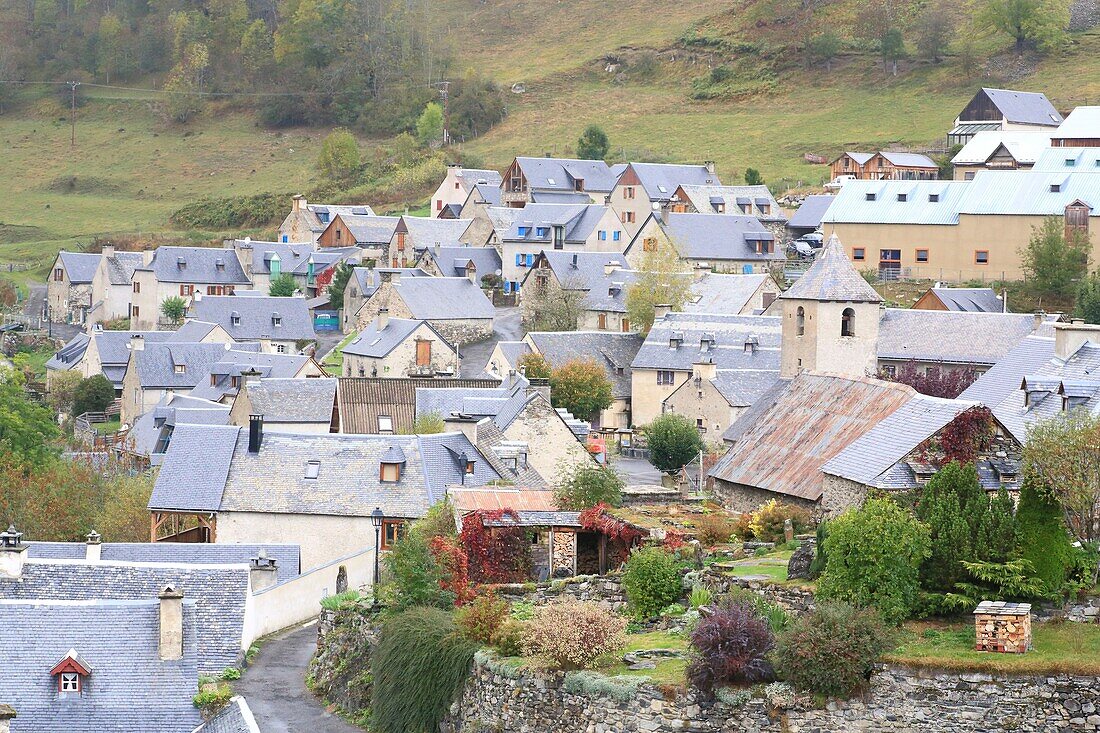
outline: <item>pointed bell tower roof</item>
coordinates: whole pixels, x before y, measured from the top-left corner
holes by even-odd
[[[790,288],[778,297],[785,299],[825,301],[878,303],[884,300],[855,269],[842,248],[839,238],[834,234],[829,237],[816,261],[805,273],[798,278]]]

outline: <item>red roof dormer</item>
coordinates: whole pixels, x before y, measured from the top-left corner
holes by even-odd
[[[78,655],[74,648],[70,650],[50,671],[50,675],[55,677],[57,682],[57,689],[59,694],[83,694],[85,680],[91,673],[90,666]]]

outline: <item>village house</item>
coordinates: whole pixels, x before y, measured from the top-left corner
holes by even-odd
[[[610,166],[603,161],[554,158],[548,157],[516,157],[503,174],[501,185],[501,205],[520,209],[530,203],[605,204],[625,166]]]
[[[472,219],[481,211],[488,207],[501,207],[501,184],[478,183],[471,187],[466,199],[460,207],[458,218]]]
[[[721,186],[721,182],[716,174],[713,161],[700,165],[641,163],[629,163],[619,177],[607,201],[619,216],[628,237],[632,237],[652,212],[666,208],[673,202],[680,185]],[[711,212],[709,207],[703,211]]]
[[[227,241],[225,246],[234,250],[246,274],[250,278],[252,290],[267,295],[272,281],[284,274],[292,276],[299,290],[308,296],[319,294],[331,281],[336,266],[343,262],[357,265],[364,252],[354,246],[321,249],[312,244],[288,244],[255,241],[247,239]]]
[[[299,353],[309,344],[317,340],[312,319],[305,299],[300,297],[275,297],[263,295],[246,297],[232,296],[203,296],[197,293],[188,311],[188,317],[207,323],[216,324],[238,343],[249,342],[259,343],[263,353],[294,354]]]
[[[1100,147],[1100,106],[1079,106],[1072,111],[1051,135],[1051,146],[1058,148],[1095,148]]]
[[[1051,132],[1064,122],[1062,117],[1043,93],[986,88],[981,88],[956,118],[953,129],[947,135],[947,146],[965,145],[980,131],[1028,131]]]
[[[521,209],[493,205],[475,207],[471,214],[471,222],[461,239],[461,244],[479,247],[493,247],[499,251],[502,246],[502,238],[509,230],[516,220],[523,216],[523,210]]]
[[[454,277],[466,277],[476,284],[484,287],[485,278],[498,278],[502,269],[501,256],[494,247],[477,247],[464,245],[453,247],[436,246],[425,249],[414,266],[433,276]]]
[[[913,308],[920,310],[928,310],[995,313],[1007,312],[1007,303],[1004,295],[999,295],[991,288],[968,288],[932,287],[914,303]]]
[[[345,214],[338,214],[332,218],[328,225],[318,238],[318,245],[322,248],[335,248],[356,247],[360,249],[362,258],[380,260],[384,259],[401,217]]]
[[[236,288],[248,289],[250,282],[235,252],[229,249],[163,246],[151,253],[151,260],[134,271],[132,281],[131,329],[150,330],[169,323],[160,311],[161,304],[170,297],[179,297],[189,302],[196,293],[207,295],[231,295]]]
[[[662,413],[665,400],[684,384],[694,379],[698,371],[698,365],[707,361],[713,362],[716,372],[732,371],[738,379],[753,380],[747,384],[760,386],[768,377],[778,376],[780,364],[780,318],[768,316],[748,316],[690,313],[669,313],[660,308],[652,328],[631,364],[632,424],[638,426],[647,424]],[[730,389],[741,389],[733,384]]]
[[[355,267],[352,272],[352,276],[345,287],[344,296],[341,312],[341,331],[349,332],[349,324],[354,324],[355,315],[370,296],[381,286],[382,282],[389,279],[393,273],[398,273],[400,277],[429,277],[428,273],[418,268],[382,268]]]
[[[571,296],[582,305],[576,327],[582,330],[610,330],[627,332],[631,330],[626,314],[624,287],[634,279],[625,257],[620,253],[559,250],[543,250],[537,256],[521,282],[523,297],[532,297],[549,289],[555,295],[562,291],[576,294]]]
[[[841,190],[824,218],[825,233],[839,235],[856,267],[878,270],[880,277],[927,277],[938,280],[1011,280],[1023,277],[1020,252],[1026,248],[1035,228],[1041,226],[1048,217],[1062,217],[1066,227],[1080,232],[1093,243],[1093,258],[1100,256],[1100,209],[1092,203],[1100,198],[1100,175],[1082,172],[994,171],[979,171],[971,181],[914,182],[852,182]]]
[[[160,465],[177,424],[201,424],[224,425],[230,424],[230,407],[224,404],[180,393],[167,393],[154,407],[136,419],[126,434],[124,440],[113,450],[133,468],[142,469]]]
[[[131,279],[134,270],[144,263],[143,253],[118,251],[111,245],[104,245],[100,254],[61,251],[56,257],[47,282],[47,316],[54,323],[94,324],[129,318],[132,292]]]
[[[479,184],[499,188],[503,178],[500,173],[494,170],[464,168],[460,165],[452,164],[447,167],[446,176],[431,197],[431,215],[439,218],[448,207],[455,206],[460,208],[464,205],[475,186]]]
[[[771,274],[722,274],[698,270],[691,286],[691,297],[683,306],[682,311],[688,313],[704,313],[742,315],[755,315],[764,314],[782,291]]]
[[[881,151],[874,153],[845,152],[830,164],[834,181],[842,176],[855,176],[857,180],[934,180],[938,178],[939,170],[937,164],[925,155],[916,153]]]
[[[279,243],[305,243],[316,244],[319,238],[334,217],[340,214],[348,214],[360,216],[375,216],[374,211],[368,205],[327,205],[309,204],[303,195],[292,196],[291,211],[279,227]]]
[[[988,130],[976,133],[952,159],[955,180],[972,180],[978,170],[1025,170],[1032,169],[1041,153],[1050,147],[1051,131],[1011,130],[1013,131]]]
[[[322,433],[335,432],[336,398],[337,380],[333,378],[246,378],[234,402],[227,423],[247,428],[250,415],[262,415],[264,419],[264,428],[267,432],[300,433]]]
[[[670,211],[676,213],[708,213],[746,215],[754,216],[780,239],[786,236],[787,218],[766,185],[746,185],[732,186],[710,185],[684,185],[678,187],[671,200],[664,205]]]
[[[529,269],[534,266],[537,257],[541,251],[583,251],[622,252],[628,239],[613,210],[607,206],[591,204],[570,205],[562,204],[527,204],[501,236],[502,279],[504,292],[518,292]]]
[[[494,307],[481,289],[467,278],[447,277],[422,277],[402,278],[401,273],[393,272],[364,303],[355,315],[356,330],[361,332],[378,316],[382,309],[387,309],[390,318],[421,320],[429,322],[434,330],[450,343],[459,346],[489,338],[493,331]]]
[[[260,543],[291,536],[301,540],[301,567],[313,568],[365,551],[392,549],[409,522],[423,516],[432,505],[444,498],[448,486],[479,486],[501,478],[464,434],[402,435],[287,434],[263,431],[263,417],[254,415],[248,428],[186,425],[177,429],[162,465],[149,504],[154,522],[162,526],[175,520],[202,517],[203,541],[219,544]],[[376,510],[383,516],[376,549],[372,515]],[[204,455],[203,462],[195,462],[194,455]]]
[[[662,401],[662,413],[674,413],[682,415],[695,425],[704,441],[711,444],[720,442],[722,434],[768,390],[778,381],[778,373],[763,370],[744,372],[725,370],[719,372],[713,357],[703,357],[692,365],[691,378],[686,380]]]
[[[399,377],[339,377],[337,391],[337,414],[334,424],[340,433],[355,434],[405,434],[412,431],[416,415],[416,388],[427,386],[443,386],[460,391],[475,388],[498,387],[501,383],[501,379],[472,379],[458,378],[427,382],[422,378]]]
[[[116,251],[113,245],[102,246],[101,262],[92,281],[92,306],[90,312],[89,323],[103,323],[123,319],[129,319],[132,296],[132,276],[135,269],[144,263],[144,256],[142,252],[130,252]]]
[[[464,242],[464,236],[472,221],[465,219],[437,219],[405,215],[401,217],[395,228],[394,233],[381,260],[383,264],[387,263],[393,268],[413,266],[424,250],[438,246],[458,246]]]
[[[263,378],[282,378],[311,379],[329,376],[311,356],[273,353],[240,352],[228,352],[225,357],[215,362],[209,369],[209,379],[195,386],[189,395],[232,405],[238,392],[248,381]]]
[[[781,247],[776,247],[776,236],[755,217],[742,215],[687,213],[650,214],[627,246],[624,253],[634,269],[640,268],[647,253],[670,247],[675,250],[680,259],[694,267],[725,273],[767,273],[773,265],[784,262],[786,258]]]
[[[389,317],[388,309],[382,308],[374,319],[343,347],[343,376],[396,377],[421,377],[454,376],[458,374],[460,363],[458,349],[439,333],[427,320]]]

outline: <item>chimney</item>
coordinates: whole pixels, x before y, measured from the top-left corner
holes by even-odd
[[[470,262],[467,267],[466,271],[467,277],[470,282],[476,286],[478,283],[477,272],[476,268],[472,262]]]
[[[10,720],[17,717],[15,709],[8,705],[4,704],[0,704],[0,733],[10,733]]]
[[[166,661],[183,659],[183,592],[168,584],[158,595],[160,601],[159,616],[160,635],[159,648],[159,659]]]
[[[1002,309],[1001,313],[1008,313],[1008,296],[1007,289],[1002,289],[1001,298]]]
[[[101,248],[101,252],[104,257],[109,258],[114,257],[115,253],[115,249],[114,245],[103,245]]]
[[[367,287],[375,287],[375,270],[372,269],[367,271]]]
[[[394,272],[390,274],[390,278],[389,280],[391,284],[396,285],[400,284],[401,278],[401,272]]]
[[[704,166],[708,174],[714,175],[716,170],[714,161],[705,161]]]
[[[130,350],[133,352],[142,351],[144,347],[144,338],[142,334],[131,334],[130,339]]]
[[[510,369],[505,376],[501,386],[507,388],[514,387],[518,380],[518,375],[516,369]]]
[[[526,391],[528,398],[536,393],[542,394],[548,403],[550,403],[551,395],[549,378],[529,378]]]
[[[693,364],[694,378],[710,381],[716,377],[716,365],[712,358],[707,358]]]
[[[277,579],[277,573],[276,560],[268,557],[265,550],[261,548],[256,558],[250,559],[250,583],[252,592],[254,593],[274,585]]]
[[[434,246],[433,250],[434,252],[434,257],[438,263],[441,253],[441,245],[437,242]]]
[[[263,441],[263,415],[259,414],[251,414],[249,417],[249,429],[248,452],[254,454],[258,454]]]
[[[615,261],[610,261],[604,264],[604,272],[605,276],[610,276],[620,268],[619,264]]]
[[[152,261],[155,254],[155,250],[143,250],[142,253],[143,266],[147,266],[151,264]]]
[[[93,529],[86,537],[86,560],[92,562],[98,562],[101,558],[102,543],[100,535]]]
[[[1072,323],[1057,323],[1053,324],[1055,331],[1055,356],[1060,359],[1067,360],[1077,352],[1085,343],[1090,342],[1096,345],[1100,345],[1100,325],[1087,324],[1081,319],[1073,319]]]
[[[305,209],[307,205],[307,201],[305,196],[299,194],[292,197],[292,213],[298,213]]]
[[[253,367],[251,367],[241,373],[242,378],[244,385],[258,384],[261,376],[261,372]]]
[[[376,330],[380,332],[386,329],[388,325],[388,308],[383,307],[379,309],[376,321]]]
[[[22,533],[16,530],[15,525],[9,525],[8,529],[0,534],[0,577],[12,579],[20,579],[28,551],[27,546],[22,543]]]
[[[664,319],[671,311],[671,304],[658,304],[654,306],[654,320],[656,321]]]

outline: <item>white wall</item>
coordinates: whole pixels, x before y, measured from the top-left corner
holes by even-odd
[[[301,545],[301,568],[306,571],[325,565],[336,559],[356,553],[367,547],[373,547],[375,542],[375,530],[369,516],[364,517],[250,512],[223,512],[218,512],[216,540],[217,544],[275,544],[291,542]]]

